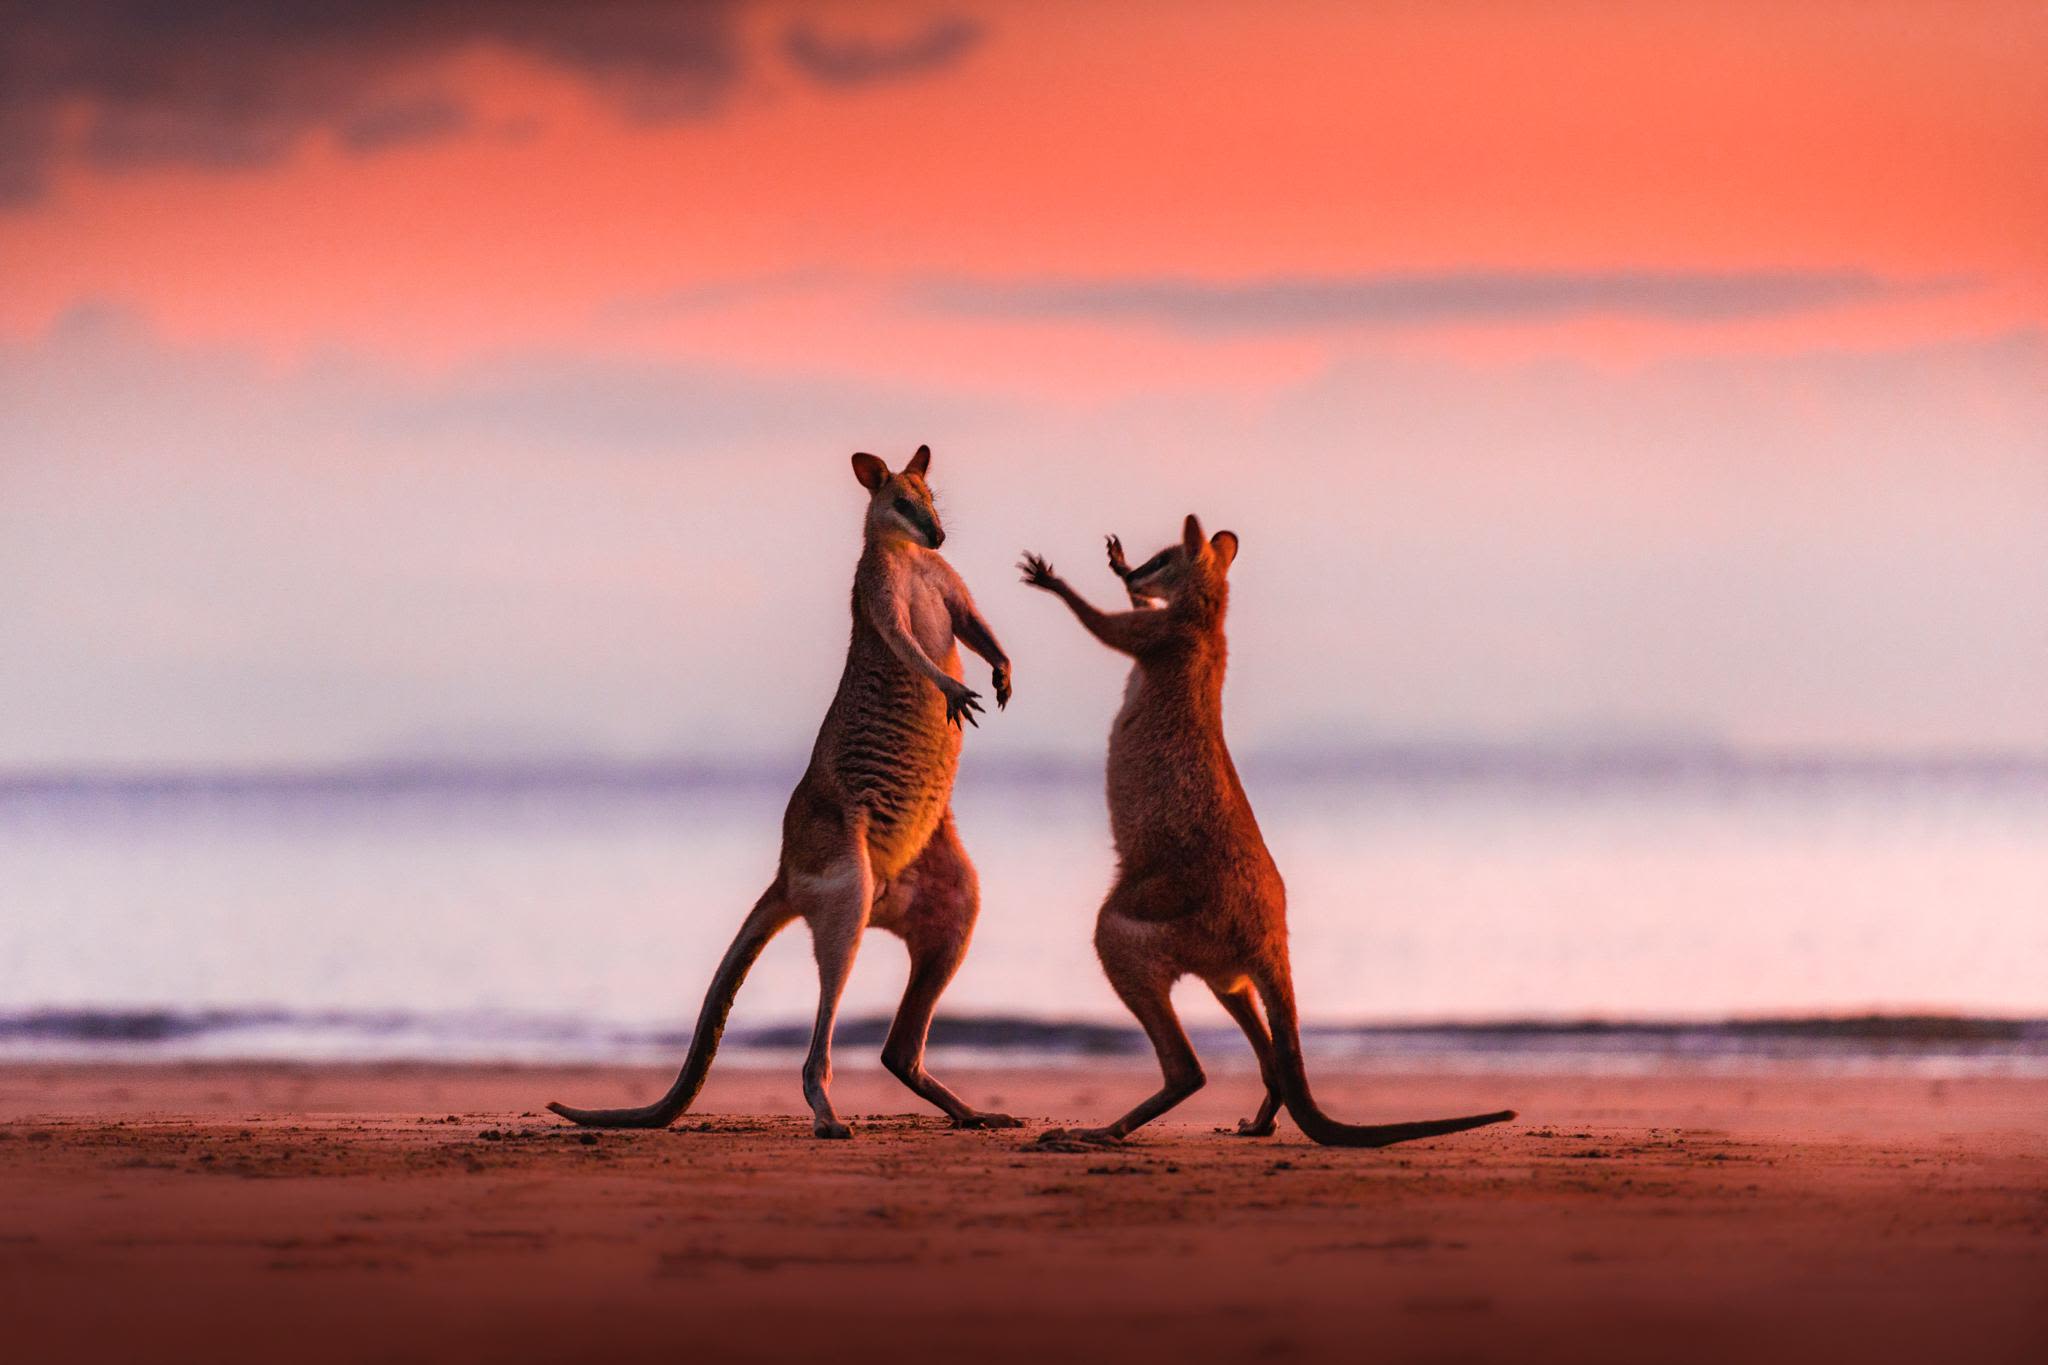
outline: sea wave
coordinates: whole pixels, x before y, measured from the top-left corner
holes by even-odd
[[[1869,1014],[1692,1021],[1594,1020],[1514,1020],[1328,1024],[1305,1029],[1304,1049],[1319,1060],[1380,1067],[1429,1066],[1449,1070],[1539,1070],[1646,1071],[1677,1065],[1729,1070],[1782,1066],[1940,1074],[2048,1074],[2048,1020],[1925,1014]],[[675,1061],[691,1040],[685,1028],[497,1012],[301,1011],[279,1009],[70,1008],[0,1012],[0,1061],[158,1061],[239,1060],[362,1062],[654,1063]],[[999,1015],[957,1015],[935,1020],[930,1039],[934,1052],[958,1062],[1032,1066],[1079,1058],[1144,1060],[1150,1051],[1141,1031],[1121,1023]],[[793,1061],[809,1043],[807,1022],[729,1029],[721,1050],[730,1060]],[[846,1065],[872,1059],[888,1033],[887,1016],[843,1019],[834,1040]],[[1198,1026],[1190,1031],[1199,1049],[1227,1067],[1250,1058],[1234,1029]]]

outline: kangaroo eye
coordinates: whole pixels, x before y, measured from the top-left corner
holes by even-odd
[[[894,499],[894,510],[908,517],[914,517],[916,511],[907,500],[899,496]]]

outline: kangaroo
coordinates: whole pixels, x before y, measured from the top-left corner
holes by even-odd
[[[908,985],[882,1051],[883,1063],[913,1091],[945,1112],[957,1128],[1018,1127],[1011,1116],[975,1110],[924,1069],[925,1039],[938,1000],[963,958],[979,911],[977,875],[958,838],[950,803],[965,722],[979,726],[980,695],[963,684],[957,641],[989,663],[997,706],[1006,707],[1013,686],[1010,662],[958,574],[937,552],[945,538],[926,479],[931,453],[922,445],[898,474],[868,452],[852,455],[853,472],[868,494],[863,547],[853,578],[851,643],[838,690],[825,715],[807,769],[785,809],[778,873],[746,918],[713,976],[680,1074],[662,1099],[641,1108],[580,1109],[553,1102],[548,1108],[579,1125],[618,1128],[663,1128],[689,1108],[709,1071],[733,1000],[749,969],[774,935],[798,917],[807,921],[813,936],[821,992],[802,1081],[818,1138],[848,1138],[851,1130],[836,1116],[829,1096],[832,1033],[839,1002],[865,928],[879,926],[904,938],[912,962]]]
[[[1240,542],[1230,530],[1206,538],[1197,517],[1189,515],[1180,541],[1132,569],[1114,535],[1107,539],[1110,568],[1122,581],[1133,609],[1105,614],[1083,599],[1039,556],[1027,553],[1020,565],[1026,583],[1059,596],[1093,637],[1136,661],[1108,742],[1107,793],[1119,871],[1099,914],[1094,946],[1111,984],[1151,1038],[1164,1074],[1164,1088],[1103,1129],[1048,1131],[1039,1140],[1057,1145],[1114,1143],[1186,1099],[1205,1084],[1205,1074],[1170,1001],[1171,986],[1185,974],[1201,977],[1245,1034],[1257,1056],[1266,1092],[1258,1112],[1235,1130],[1242,1136],[1268,1136],[1282,1104],[1311,1140],[1333,1146],[1375,1147],[1512,1120],[1514,1111],[1372,1126],[1345,1124],[1325,1114],[1311,1094],[1302,1056],[1287,946],[1284,886],[1234,767],[1222,730],[1221,699],[1227,652],[1224,630],[1229,571]]]

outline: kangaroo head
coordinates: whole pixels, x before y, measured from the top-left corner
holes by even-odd
[[[1181,540],[1124,573],[1124,582],[1131,592],[1161,605],[1170,605],[1196,591],[1218,597],[1239,545],[1237,534],[1226,530],[1206,539],[1198,518],[1191,513],[1185,520]]]
[[[937,550],[946,539],[925,478],[932,452],[922,444],[900,472],[892,474],[882,459],[864,452],[852,455],[852,467],[861,485],[869,491],[870,501],[866,517],[866,533],[871,539],[904,541],[926,548]]]

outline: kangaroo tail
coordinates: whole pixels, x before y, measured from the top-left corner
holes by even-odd
[[[746,975],[769,941],[792,920],[780,875],[753,908],[720,963],[702,1005],[687,1058],[675,1082],[661,1099],[644,1107],[612,1109],[580,1109],[552,1101],[547,1108],[578,1125],[602,1128],[662,1128],[686,1111],[701,1088],[718,1047],[732,1003]]]
[[[1517,1118],[1515,1111],[1507,1110],[1457,1117],[1375,1125],[1353,1125],[1336,1120],[1321,1110],[1312,1096],[1306,1074],[1290,980],[1283,966],[1279,971],[1259,975],[1255,981],[1269,1017],[1279,1075],[1282,1099],[1290,1115],[1308,1138],[1322,1145],[1373,1148],[1476,1128]]]

